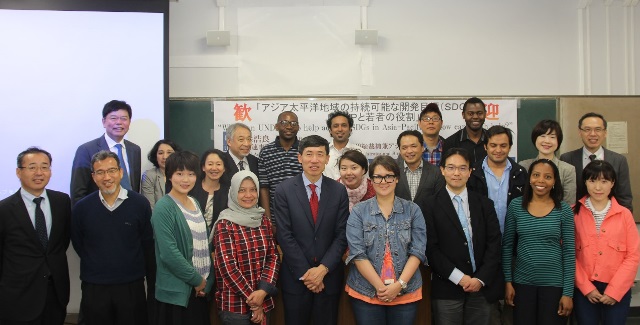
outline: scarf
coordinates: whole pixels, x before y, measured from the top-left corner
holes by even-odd
[[[351,211],[354,205],[360,202],[366,193],[367,191],[367,179],[363,176],[361,184],[356,188],[355,189],[351,189],[345,185],[346,190],[347,190],[349,202],[349,211]],[[344,184],[341,178],[338,181],[344,185]]]
[[[228,198],[228,208],[222,211],[217,219],[216,224],[221,220],[228,220],[239,225],[247,227],[256,228],[260,226],[262,222],[262,218],[265,211],[264,209],[256,205],[250,208],[245,208],[239,205],[238,197],[238,193],[241,183],[248,178],[253,181],[259,194],[259,183],[256,175],[248,170],[238,171],[232,178]],[[215,223],[213,228],[215,230]]]

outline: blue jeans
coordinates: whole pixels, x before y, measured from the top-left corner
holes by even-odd
[[[350,298],[354,315],[358,325],[386,325],[390,324],[397,325],[412,325],[414,321],[417,312],[418,302],[391,306],[378,305],[370,304],[361,300],[353,298]]]
[[[602,320],[602,324],[613,325],[619,324],[624,325],[630,308],[631,294],[631,290],[627,291],[620,301],[611,306],[602,304],[601,303],[593,304],[576,288],[574,294],[574,312],[579,325],[599,324]],[[594,281],[592,282],[598,291],[603,294],[608,284],[606,283]]]

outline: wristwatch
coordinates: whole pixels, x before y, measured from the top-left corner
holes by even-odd
[[[399,277],[398,280],[399,284],[400,282],[401,288],[402,290],[403,288],[403,290],[407,288],[407,283],[401,279]]]

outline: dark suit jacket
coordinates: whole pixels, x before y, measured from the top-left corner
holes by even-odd
[[[239,170],[237,165],[234,161],[232,157],[231,158],[232,153],[227,152],[225,157],[228,168],[223,175],[223,177],[227,178],[227,184],[230,184],[231,179]],[[250,154],[246,157],[249,165],[249,170],[257,176],[258,176],[258,163],[259,159],[255,156]],[[246,165],[245,168],[246,170]]]
[[[630,182],[629,169],[627,161],[624,156],[604,148],[604,160],[612,165],[616,173],[617,179],[616,191],[615,196],[619,204],[633,211],[632,198],[632,194]],[[582,153],[583,148],[581,146],[579,149],[565,153],[560,156],[560,160],[575,166],[577,191],[576,200],[579,200],[587,194],[587,190],[584,180],[582,179],[583,163],[582,159],[583,151]]]
[[[70,287],[68,266],[66,252],[70,242],[70,223],[71,207],[69,195],[51,190],[47,190],[52,217],[52,221],[48,245],[46,250],[42,247],[21,195],[20,191],[5,199],[0,202],[0,319],[4,319],[25,322],[33,320],[42,312],[45,305],[47,287],[50,277],[53,282],[59,303],[63,306],[68,305]]]
[[[309,289],[299,279],[311,268],[322,264],[329,268],[329,273],[324,277],[325,293],[330,294],[339,294],[343,289],[343,280],[344,266],[342,262],[342,257],[347,247],[346,232],[346,223],[349,215],[348,198],[345,186],[323,175],[317,220],[314,225],[308,198],[301,174],[281,182],[276,188],[275,195],[275,205],[277,230],[276,235],[283,254],[283,260],[280,275],[283,292],[295,294],[301,294]]]
[[[91,176],[91,159],[94,154],[102,150],[110,150],[103,135],[98,138],[83,144],[78,147],[74,158],[72,167],[70,191],[73,205],[83,198],[98,189]],[[124,140],[126,149],[127,158],[129,166],[129,175],[133,191],[140,192],[141,169],[141,148],[128,140]]]
[[[439,168],[430,164],[425,160],[423,160],[423,168],[421,177],[417,191],[413,202],[419,202],[434,194],[445,186],[445,181]],[[411,201],[411,195],[406,175],[404,172],[404,161],[401,156],[396,160],[400,168],[400,176],[395,191],[395,195],[401,198]]]
[[[491,200],[474,192],[468,191],[469,206],[473,238],[474,257],[477,271],[473,273],[465,235],[450,197],[446,189],[442,189],[437,194],[417,204],[423,209],[427,227],[427,257],[433,273],[431,293],[432,299],[462,299],[465,295],[464,289],[453,283],[448,278],[455,267],[467,275],[481,279],[485,284],[481,291],[489,303],[494,302],[504,296],[504,278],[501,268],[501,234],[498,220]]]

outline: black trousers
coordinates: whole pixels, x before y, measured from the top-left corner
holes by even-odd
[[[47,287],[45,306],[41,313],[32,321],[23,322],[4,319],[0,318],[0,325],[63,325],[66,317],[66,306],[62,306],[59,301],[52,280],[50,280]]]
[[[530,285],[518,284],[514,282],[513,285],[515,290],[514,305],[514,324],[519,325],[525,324],[538,325],[538,324],[551,325],[566,325],[568,317],[563,317],[558,315],[559,302],[562,295],[563,288],[559,287],[532,286]]]
[[[310,324],[313,320],[313,324],[332,325],[337,324],[338,310],[338,306],[340,294],[327,295],[324,291],[314,295],[311,291],[307,291],[302,294],[298,294],[282,293],[285,315],[285,325],[303,325]]]
[[[131,283],[123,284],[106,285],[94,284],[83,282],[81,286],[82,292],[81,309],[83,313],[84,323],[87,325],[131,325],[148,324],[148,314],[145,289],[144,284],[144,280],[140,279]]]

